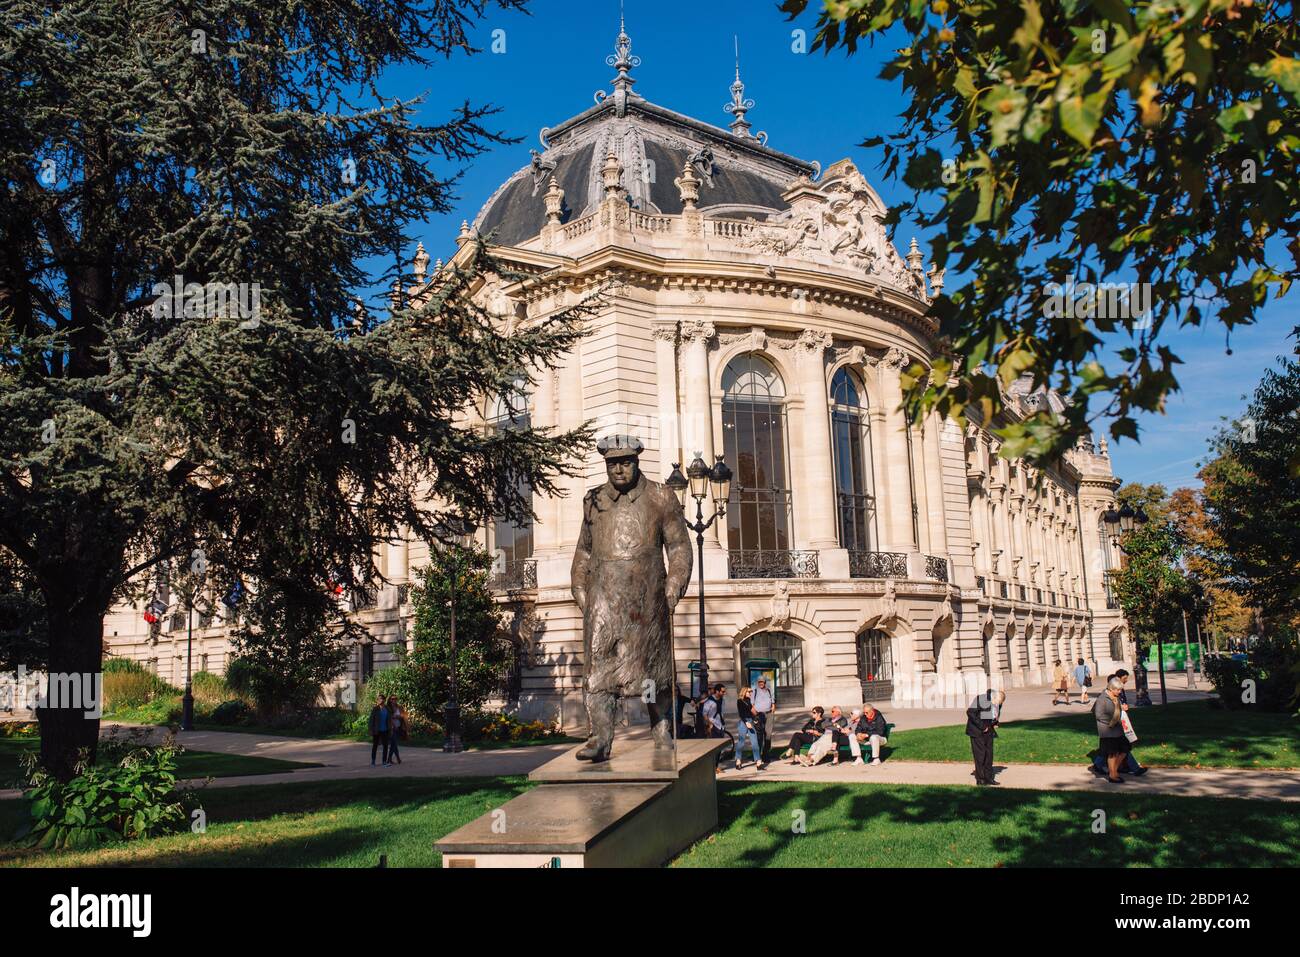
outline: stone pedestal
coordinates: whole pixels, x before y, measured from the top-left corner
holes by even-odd
[[[577,746],[529,774],[538,786],[435,842],[447,867],[658,867],[717,827],[717,803],[715,778],[716,752],[726,743],[726,739],[682,740],[676,753],[655,750],[650,742],[631,744],[616,739],[612,759],[598,764],[576,761]]]

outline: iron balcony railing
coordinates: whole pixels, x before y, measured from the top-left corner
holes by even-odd
[[[733,579],[772,578],[819,578],[818,551],[774,549],[770,550],[730,550],[728,554],[729,562],[729,577]]]
[[[949,581],[948,559],[938,556],[926,555],[926,576],[931,579],[945,583]]]
[[[862,550],[848,550],[850,577],[859,578],[907,578],[907,562],[905,553],[868,551]]]
[[[537,588],[537,564],[535,559],[525,559],[516,561],[502,563],[493,573],[489,581],[489,587],[494,591],[512,592]]]

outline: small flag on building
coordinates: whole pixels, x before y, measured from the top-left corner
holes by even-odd
[[[233,610],[239,603],[242,598],[244,591],[244,587],[241,580],[237,580],[227,595],[222,600],[227,607]]]
[[[146,606],[143,617],[146,622],[151,625],[157,623],[166,612],[168,607],[166,603],[156,596]]]

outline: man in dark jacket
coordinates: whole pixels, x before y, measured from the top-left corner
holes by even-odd
[[[872,703],[868,702],[864,706],[864,712],[858,721],[854,730],[856,741],[860,744],[869,743],[872,754],[871,765],[881,765],[880,753],[881,746],[887,743],[888,725],[884,715],[876,709]],[[854,763],[861,763],[860,756]]]
[[[967,710],[966,734],[970,737],[974,766],[974,774],[977,786],[997,786],[997,782],[993,780],[993,762],[994,740],[997,736],[996,728],[999,723],[1000,709],[1005,700],[1005,693],[999,690],[992,690],[981,694]]]

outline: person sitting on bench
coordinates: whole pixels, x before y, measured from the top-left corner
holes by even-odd
[[[847,717],[845,717],[840,707],[836,705],[832,707],[830,716],[827,720],[827,729],[833,733],[833,739],[834,747],[832,752],[833,764],[838,765],[839,761],[839,747],[850,745],[851,737],[849,733],[850,723]]]
[[[804,723],[800,731],[792,735],[788,748],[781,754],[781,759],[791,758],[791,764],[796,762],[800,749],[806,745],[810,745],[820,738],[825,728],[824,708],[815,705],[810,712],[811,718]]]
[[[853,729],[852,743],[855,754],[855,764],[862,764],[860,748],[862,743],[869,743],[872,755],[871,765],[881,765],[880,751],[882,745],[888,743],[887,738],[888,726],[884,715],[868,702],[865,706],[865,713],[861,715]]]

